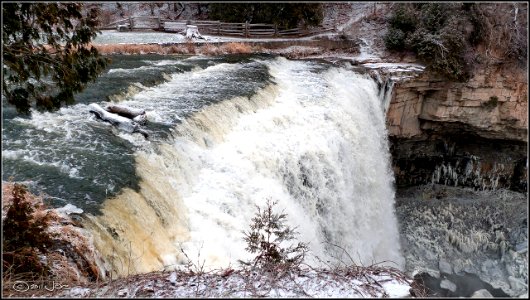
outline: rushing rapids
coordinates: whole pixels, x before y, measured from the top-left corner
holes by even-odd
[[[318,61],[291,61],[281,58],[253,57],[210,59],[193,57],[186,59],[146,59],[142,63],[117,61],[100,82],[100,86],[88,91],[78,104],[55,113],[34,113],[32,118],[9,117],[4,152],[9,173],[21,180],[30,180],[38,186],[45,186],[58,206],[71,202],[89,211],[84,218],[86,227],[92,232],[96,246],[107,260],[109,270],[120,275],[172,268],[186,263],[188,258],[205,264],[208,268],[225,267],[249,256],[245,249],[242,231],[247,229],[256,210],[269,199],[277,201],[299,233],[298,239],[310,245],[309,263],[351,261],[360,264],[382,263],[400,268],[404,267],[394,207],[394,193],[384,118],[385,106],[376,82],[366,76]],[[113,128],[110,124],[102,123],[88,113],[90,102],[105,102],[102,98],[147,111],[149,139]],[[123,90],[115,86],[120,82],[126,84]],[[109,84],[106,94],[102,92],[104,84]]]

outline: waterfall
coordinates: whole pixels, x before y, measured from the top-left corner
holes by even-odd
[[[134,155],[136,172],[140,179],[138,189],[125,188],[118,196],[105,200],[100,214],[87,216],[86,226],[93,234],[95,243],[107,260],[113,272],[122,275],[174,268],[186,262],[186,255],[195,262],[203,262],[209,268],[235,266],[239,259],[249,259],[242,231],[248,229],[257,206],[263,207],[268,199],[278,201],[278,210],[286,213],[289,224],[299,232],[297,239],[308,244],[311,252],[308,263],[316,264],[320,261],[342,261],[350,264],[349,257],[357,264],[367,265],[381,263],[401,268],[405,265],[400,250],[397,220],[394,211],[393,175],[390,166],[383,104],[378,96],[378,84],[368,77],[345,69],[321,66],[314,62],[294,61],[279,58],[263,61],[274,81],[249,97],[235,97],[206,106],[187,117],[173,129],[171,138],[150,148],[139,149]]]

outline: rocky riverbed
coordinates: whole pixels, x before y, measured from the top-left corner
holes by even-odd
[[[406,271],[410,274],[423,279],[433,296],[460,296],[469,297],[477,290],[486,289],[494,296],[518,296],[527,294],[528,270],[528,226],[526,194],[503,189],[480,191],[469,188],[456,187],[434,184],[398,189],[396,197],[396,209],[400,226],[402,247],[406,260]]]

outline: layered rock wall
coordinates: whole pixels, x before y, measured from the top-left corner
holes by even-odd
[[[470,297],[474,291],[485,288],[495,296],[519,296],[528,294],[528,280],[527,219],[525,212],[527,194],[528,144],[528,91],[526,71],[498,67],[482,68],[466,83],[449,82],[426,72],[407,80],[395,83],[387,115],[387,125],[397,190],[396,195],[396,210],[401,229],[402,247],[406,261],[406,271],[421,278],[433,276],[424,282],[434,296]]]
[[[492,189],[504,187],[519,191],[527,191],[528,93],[527,71],[499,66],[491,66],[476,71],[474,76],[466,83],[449,82],[426,72],[408,81],[396,83],[387,114],[387,122],[397,186],[405,186],[432,182],[461,186],[470,186],[481,189]]]

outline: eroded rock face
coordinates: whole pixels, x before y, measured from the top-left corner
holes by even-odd
[[[387,122],[390,136],[411,138],[423,136],[427,132],[462,131],[472,132],[482,137],[490,139],[515,140],[527,142],[528,115],[528,92],[526,71],[520,70],[511,70],[492,67],[491,68],[478,70],[468,83],[449,82],[425,73],[413,80],[396,84],[393,97],[387,115]]]
[[[393,159],[393,166],[398,187],[432,182],[458,186],[468,186],[480,189],[508,188],[518,191],[527,191],[528,91],[526,71],[499,67],[490,67],[485,69],[478,70],[469,82],[463,83],[450,82],[426,73],[408,81],[396,83],[387,114],[387,124]]]

